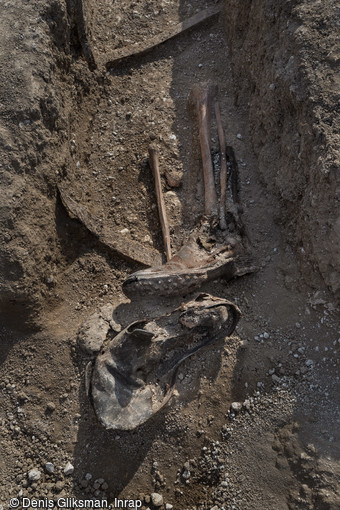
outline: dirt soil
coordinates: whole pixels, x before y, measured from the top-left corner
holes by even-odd
[[[17,3],[1,1],[0,99],[1,211],[0,303],[1,307],[0,510],[8,508],[10,498],[94,498],[114,504],[114,498],[142,499],[144,508],[265,510],[308,509],[333,510],[340,508],[339,389],[338,359],[339,219],[336,184],[338,165],[339,115],[336,108],[339,98],[339,8],[335,2],[281,0],[274,2],[157,1],[27,0]],[[236,302],[244,314],[234,335],[212,350],[197,353],[182,366],[178,380],[181,398],[176,397],[152,419],[132,432],[109,432],[100,425],[85,392],[85,368],[90,358],[77,347],[77,332],[84,321],[110,303],[114,308],[114,319],[123,326],[141,318],[160,315],[192,296],[129,302],[120,289],[127,276],[146,265],[149,258],[161,259],[163,247],[151,170],[147,162],[149,143],[158,146],[164,195],[169,216],[172,249],[175,253],[202,212],[203,189],[196,128],[187,103],[192,84],[209,81],[217,84],[227,144],[233,148],[238,162],[243,219],[259,271],[227,283],[221,280],[204,285],[203,290]],[[144,55],[106,66],[106,57],[116,49],[155,37],[201,10],[221,6],[221,14],[173,38]],[[212,131],[212,152],[219,151],[216,127]],[[163,506],[155,506],[154,492],[163,496]]]

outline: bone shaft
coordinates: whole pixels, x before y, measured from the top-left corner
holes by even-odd
[[[208,87],[202,91],[202,95],[198,103],[198,123],[200,144],[205,192],[205,214],[209,216],[213,216],[217,215],[217,196],[215,187],[210,145],[210,128],[209,123],[210,119],[209,102],[209,94]]]
[[[225,139],[224,132],[221,119],[220,106],[218,100],[215,103],[215,113],[217,125],[218,134],[220,149],[220,160],[221,164],[220,173],[220,186],[221,192],[220,196],[219,213],[220,229],[225,230],[227,226],[226,223],[226,215],[225,211],[226,203],[227,176],[227,168],[225,146]]]
[[[151,146],[149,148],[150,165],[152,169],[154,179],[156,195],[158,209],[161,226],[164,245],[165,253],[168,262],[171,258],[170,234],[165,205],[163,196],[162,191],[160,175],[157,149]]]

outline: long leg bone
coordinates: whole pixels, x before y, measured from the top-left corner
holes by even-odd
[[[242,226],[238,214],[239,206],[237,194],[237,175],[234,167],[236,178],[231,177],[231,207],[227,209],[228,214],[234,219],[234,227],[232,231],[232,236],[228,236],[228,231],[217,225],[215,218],[217,214],[217,196],[215,187],[210,147],[209,118],[209,104],[211,93],[211,88],[207,86],[194,86],[190,98],[198,118],[200,140],[205,188],[205,210],[206,216],[202,218],[177,254],[173,256],[171,260],[161,266],[156,266],[132,274],[123,284],[124,293],[132,299],[145,295],[164,296],[186,294],[198,289],[206,282],[222,277],[227,280],[256,270],[242,241]],[[222,179],[221,188],[222,192],[221,205],[223,209],[220,223],[226,222],[224,206],[226,199],[226,167],[222,172]],[[218,118],[222,158],[225,162],[225,150],[224,136],[221,138],[221,124]]]
[[[210,139],[210,112],[211,92],[212,94],[211,86],[207,85],[204,86],[196,85],[191,89],[190,99],[189,99],[195,108],[198,120],[199,137],[200,142],[205,193],[205,214],[210,217],[217,216],[217,197],[214,179],[213,168],[211,156]]]
[[[159,214],[162,232],[163,238],[166,257],[168,262],[171,258],[170,234],[167,217],[165,205],[164,200],[162,193],[159,166],[157,149],[153,146],[149,147],[150,164],[153,173],[155,184],[156,196]]]

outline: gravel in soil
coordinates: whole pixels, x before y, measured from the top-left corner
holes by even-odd
[[[73,13],[76,3],[56,0],[51,7],[43,1],[1,6],[2,39],[11,52],[1,53],[2,97],[1,146],[3,155],[1,186],[6,190],[2,207],[3,270],[1,276],[4,321],[1,330],[1,410],[0,503],[6,508],[9,497],[69,497],[107,499],[113,502],[115,497],[141,498],[144,508],[204,509],[334,509],[339,507],[338,394],[338,362],[337,309],[333,296],[320,281],[319,288],[311,288],[300,272],[296,256],[279,221],[282,211],[272,188],[262,181],[251,145],[252,136],[246,104],[235,105],[231,67],[222,21],[214,19],[162,45],[144,57],[110,70],[90,70],[83,56]],[[120,258],[77,220],[70,218],[57,193],[56,183],[63,182],[73,199],[114,236],[162,251],[151,172],[146,162],[149,142],[158,144],[163,183],[171,227],[171,244],[175,252],[201,212],[203,187],[199,167],[198,141],[186,103],[192,84],[206,80],[217,82],[227,143],[234,148],[240,171],[240,187],[244,221],[260,271],[227,284],[221,280],[204,286],[205,291],[235,301],[244,314],[236,333],[212,351],[199,352],[183,365],[179,374],[181,400],[174,398],[167,407],[133,432],[109,432],[99,426],[85,391],[85,368],[90,358],[77,348],[77,333],[82,323],[109,303],[115,308],[115,321],[123,327],[142,315],[156,315],[178,304],[178,300],[131,303],[122,295],[121,284],[138,266]],[[84,3],[90,16],[89,39],[95,52],[104,53],[107,46],[114,48],[152,36],[215,2],[195,2],[195,6],[178,2],[89,2]],[[212,150],[218,150],[217,132],[212,130]]]

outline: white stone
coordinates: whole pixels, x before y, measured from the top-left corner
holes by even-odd
[[[242,407],[242,403],[240,402],[233,402],[231,405],[231,409],[236,413],[241,411]]]
[[[192,473],[188,470],[184,470],[183,474],[182,472],[182,477],[186,480],[188,480],[190,478],[191,474]]]
[[[158,493],[152,493],[151,496],[151,500],[153,504],[155,507],[159,507],[163,505],[163,496]]]
[[[249,399],[246,399],[243,404],[243,407],[248,410],[251,408],[251,403]]]
[[[64,473],[66,476],[71,475],[74,471],[74,466],[69,462],[68,462],[65,467],[64,469]]]
[[[41,472],[37,469],[33,469],[29,471],[28,475],[28,479],[32,482],[38,481],[39,480],[41,476]]]

